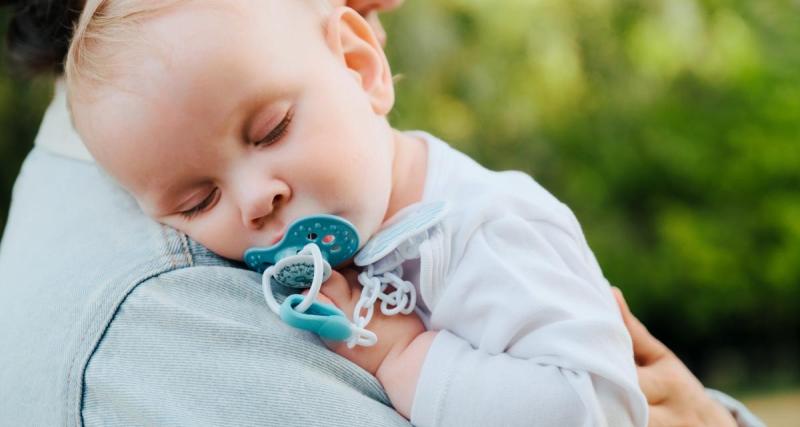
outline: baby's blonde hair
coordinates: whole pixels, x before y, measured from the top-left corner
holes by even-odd
[[[135,42],[141,43],[142,35],[136,32],[145,21],[181,3],[188,3],[195,0],[86,0],[84,8],[76,25],[67,55],[64,70],[71,99],[85,85],[108,83],[116,69],[114,61],[116,54],[122,49],[132,47]],[[323,17],[333,8],[328,0],[303,0],[310,4]],[[280,0],[284,1],[298,1],[296,0]]]
[[[143,21],[185,0],[86,0],[84,8],[76,25],[67,55],[64,69],[68,88],[73,92],[83,84],[102,83],[107,81],[113,68],[114,53],[121,47],[126,47],[137,38],[135,31]]]

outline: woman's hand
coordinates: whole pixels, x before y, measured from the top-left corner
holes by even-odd
[[[634,355],[636,361],[639,384],[647,399],[649,406],[648,427],[677,426],[693,426],[734,427],[738,424],[728,410],[707,395],[702,384],[677,357],[672,351],[650,334],[646,328],[630,311],[619,288],[612,288],[627,328],[632,338]]]

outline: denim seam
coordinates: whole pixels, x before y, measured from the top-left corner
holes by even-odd
[[[195,266],[193,256],[190,249],[187,235],[183,232],[175,231],[178,233],[186,259],[188,266]]]
[[[103,323],[103,330],[97,337],[86,357],[82,360],[81,356],[82,352],[77,351],[68,371],[67,380],[67,385],[68,406],[70,406],[70,390],[75,390],[72,386],[80,377],[80,391],[77,397],[77,411],[75,425],[80,426],[84,425],[83,415],[86,380],[85,376],[88,365],[97,351],[113,321],[120,309],[132,292],[142,284],[158,276],[192,266],[192,256],[187,244],[185,234],[181,233],[177,236],[181,244],[181,250],[180,254],[185,256],[184,260],[179,260],[174,250],[170,250],[176,242],[170,238],[169,234],[172,229],[162,226],[161,233],[165,244],[161,259],[166,261],[167,266],[144,276],[139,276],[133,280],[118,300],[111,314]],[[90,320],[89,325],[95,324],[98,317],[107,312],[99,310]],[[75,366],[82,362],[83,366],[76,372]],[[69,425],[69,415],[65,420],[65,425]],[[81,339],[83,343],[85,336]]]
[[[79,373],[81,380],[81,389],[79,401],[78,421],[76,425],[83,426],[83,402],[85,391],[85,376],[88,365],[92,359],[109,328],[120,309],[132,292],[142,284],[152,279],[168,273],[188,267],[187,265],[182,267],[168,268],[143,277],[139,280],[133,281],[133,283],[118,302],[112,314],[106,322],[102,332],[98,337],[84,362],[83,366]],[[73,367],[78,361],[78,357],[75,357]]]
[[[169,229],[165,226],[159,223],[159,229],[162,239],[166,243],[164,247],[165,250],[163,255],[165,256],[169,263],[170,268],[174,268],[177,267],[177,261],[174,254],[169,249]]]

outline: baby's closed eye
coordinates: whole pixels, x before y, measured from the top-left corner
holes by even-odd
[[[208,193],[206,197],[197,204],[189,209],[180,212],[181,216],[188,220],[193,218],[202,213],[210,209],[217,202],[220,193],[219,188],[215,187],[212,191]]]

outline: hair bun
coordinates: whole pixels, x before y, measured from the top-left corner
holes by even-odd
[[[63,70],[63,62],[68,49],[74,23],[79,16],[83,0],[0,0],[0,6],[13,6],[6,36],[7,54],[12,70],[28,76],[46,73],[53,73],[60,74]]]

